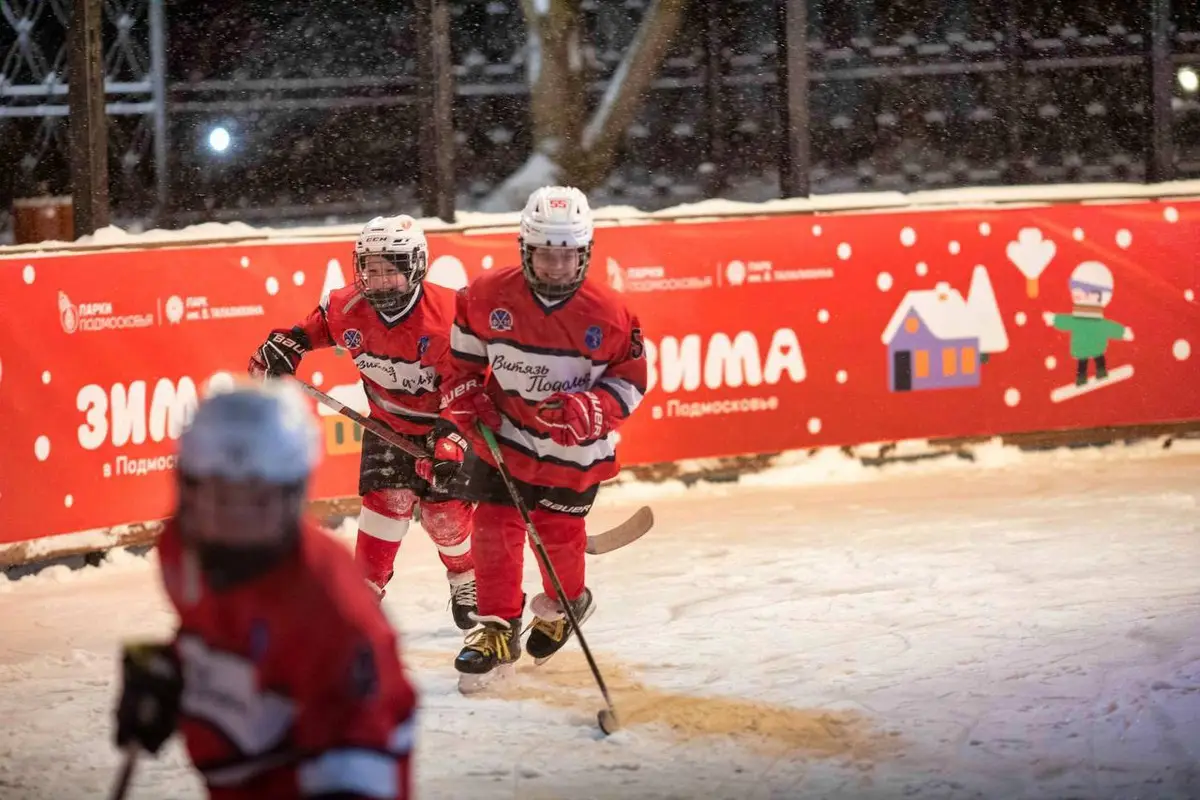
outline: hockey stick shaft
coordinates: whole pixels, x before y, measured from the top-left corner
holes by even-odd
[[[138,751],[137,746],[130,746],[123,749],[124,758],[116,780],[109,795],[110,800],[122,800],[126,797],[133,775],[137,761]]]
[[[298,378],[293,378],[294,382],[307,394],[318,402],[341,414],[373,434],[416,458],[430,458],[429,454],[418,445],[408,440],[378,421],[361,414],[332,397]]]
[[[429,454],[414,443],[405,439],[385,425],[358,412],[300,379],[293,377],[293,381],[307,394],[319,403],[346,417],[383,440],[398,447],[416,458],[430,458]],[[606,553],[624,546],[640,537],[653,524],[653,517],[649,509],[644,507],[638,511],[632,519],[620,524],[615,528],[588,537],[588,552],[592,554]]]
[[[609,713],[615,718],[616,712],[607,687],[585,638],[573,607],[566,595],[541,539],[532,520],[530,512],[519,493],[507,468],[494,433],[485,425],[478,423],[478,427],[496,463],[497,469],[505,484],[514,505],[521,516],[536,553],[550,578],[559,600],[576,636],[605,702]]]

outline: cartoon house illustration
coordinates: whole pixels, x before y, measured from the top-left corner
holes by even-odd
[[[342,415],[319,403],[317,407],[324,433],[326,452],[331,456],[360,452],[363,434],[362,427]],[[366,415],[369,411],[366,396],[361,383],[332,386],[328,392],[330,396],[347,406]]]
[[[893,314],[882,336],[883,343],[887,346],[889,389],[896,392],[936,389],[974,387],[980,384],[980,368],[990,354],[1007,350],[1008,340],[986,269],[981,266],[975,268],[967,300],[946,282],[938,283],[933,290],[909,290]]]

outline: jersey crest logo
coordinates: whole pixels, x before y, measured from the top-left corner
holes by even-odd
[[[363,340],[362,333],[357,329],[352,328],[344,331],[342,336],[345,346],[349,349],[356,349],[361,347]]]
[[[599,348],[603,341],[603,333],[599,326],[593,325],[588,327],[585,333],[584,338],[585,345],[591,350],[595,350]]]
[[[429,344],[429,336],[423,335],[418,340],[418,357],[423,356],[427,351]]]
[[[511,312],[506,309],[500,308],[496,308],[491,311],[489,319],[490,326],[494,331],[503,332],[511,331],[513,327],[513,318]]]

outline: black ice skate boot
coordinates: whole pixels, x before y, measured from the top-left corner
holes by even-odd
[[[521,656],[520,632],[521,618],[517,617],[509,620],[494,616],[471,615],[481,626],[466,636],[466,643],[453,663],[460,674],[459,689],[461,693],[468,694],[481,690],[490,684],[511,674],[514,662]]]
[[[541,665],[561,649],[566,643],[572,632],[572,627],[561,605],[556,599],[540,593],[531,601],[530,608],[535,615],[532,625],[532,631],[526,640],[525,647],[529,654],[535,658],[535,663]],[[571,604],[577,620],[582,624],[593,612],[595,608],[591,591],[585,588],[583,594]]]
[[[457,627],[464,631],[468,631],[477,626],[473,616],[477,610],[476,587],[474,570],[461,573],[447,573],[450,589],[450,605],[454,621]]]

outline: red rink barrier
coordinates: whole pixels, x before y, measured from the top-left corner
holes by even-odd
[[[621,431],[623,463],[636,464],[883,441],[1176,422],[1200,418],[1200,279],[1200,201],[755,218],[600,228],[590,276],[619,290],[642,318],[653,383],[642,408]],[[210,382],[241,371],[269,328],[298,322],[326,290],[350,279],[350,242],[266,243],[0,258],[0,521],[0,543],[160,518],[173,502],[170,470],[180,426]],[[433,233],[431,280],[455,287],[484,269],[516,262],[515,233]],[[318,499],[355,494],[360,431],[339,416],[324,415],[327,454],[314,486]],[[300,376],[365,411],[348,356],[327,350],[306,357]],[[1080,360],[1086,356],[1087,383],[1076,385]]]

